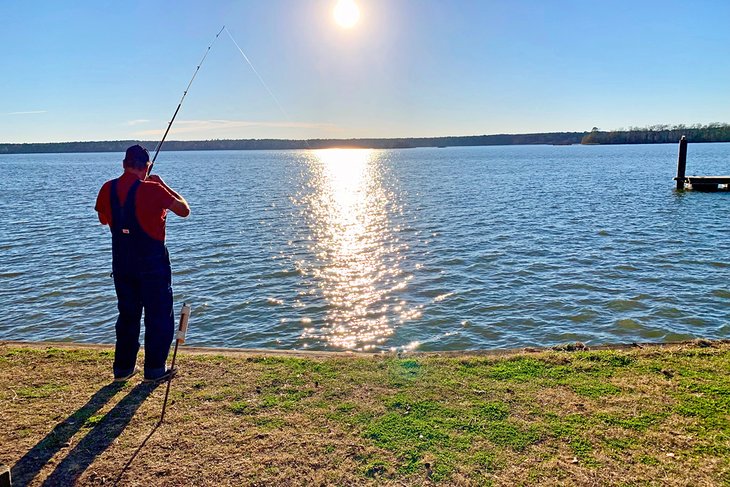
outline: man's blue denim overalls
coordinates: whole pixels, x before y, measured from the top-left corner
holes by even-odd
[[[144,310],[145,336],[144,340],[145,350],[144,377],[154,379],[164,374],[166,361],[174,333],[173,298],[171,283],[171,270],[168,252],[164,243],[153,239],[144,232],[137,221],[135,197],[141,181],[135,181],[129,190],[124,205],[121,205],[117,193],[117,180],[113,180],[111,185],[112,233],[113,276],[118,302],[119,315],[116,324],[116,344],[114,366],[114,377],[126,376],[134,370],[139,347],[140,323],[143,308]]]

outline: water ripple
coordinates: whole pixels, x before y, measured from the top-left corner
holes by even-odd
[[[186,196],[194,211],[189,219],[168,218],[169,245],[173,261],[175,300],[194,305],[188,342],[193,345],[331,350],[442,350],[520,347],[578,341],[589,343],[677,340],[695,337],[725,338],[730,330],[730,292],[726,280],[730,249],[725,215],[729,194],[673,193],[670,182],[677,148],[662,145],[609,147],[498,147],[395,151],[316,151],[163,153],[156,167],[164,179]],[[108,229],[99,226],[92,208],[99,186],[118,172],[118,154],[0,156],[0,339],[114,342],[115,307]],[[723,143],[693,146],[693,167],[704,173],[721,172],[729,150]],[[525,180],[552,181],[556,174],[570,174],[570,185],[525,184]],[[41,190],[52,197],[33,201],[25,196]]]

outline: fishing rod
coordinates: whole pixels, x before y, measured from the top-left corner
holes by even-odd
[[[179,324],[177,333],[175,337],[175,344],[172,361],[170,369],[171,371],[175,371],[175,362],[179,344],[184,343],[187,330],[189,317],[190,317],[191,309],[187,303],[183,303],[181,311]],[[161,415],[158,425],[162,423],[164,419],[171,384],[173,376],[171,375],[167,382],[167,386]]]
[[[208,47],[200,62],[197,66],[191,79],[185,90],[179,103],[174,113],[162,138],[155,148],[155,153],[147,172],[147,176],[150,175],[156,159],[167,136],[173,123],[190,88],[197,74],[211,49],[213,45],[225,28],[225,24],[216,35],[214,39]]]

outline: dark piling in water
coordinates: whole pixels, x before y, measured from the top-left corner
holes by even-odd
[[[687,147],[687,141],[685,136],[682,136],[679,143],[679,150],[677,166],[677,174],[675,178],[676,182],[676,190],[683,190],[684,188],[686,167]]]

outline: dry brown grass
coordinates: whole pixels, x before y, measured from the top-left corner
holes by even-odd
[[[497,356],[442,354],[405,357],[182,351],[178,356],[180,374],[173,382],[164,424],[157,426],[166,387],[143,386],[137,376],[124,385],[110,385],[111,349],[97,347],[0,344],[0,462],[12,466],[14,485],[369,485],[730,485],[730,344],[717,342],[628,350],[516,353]]]

